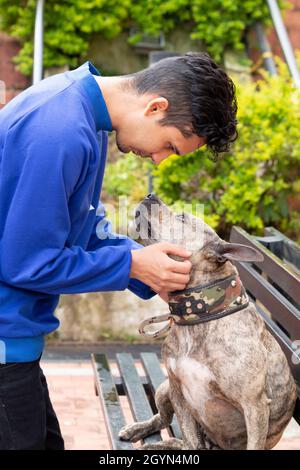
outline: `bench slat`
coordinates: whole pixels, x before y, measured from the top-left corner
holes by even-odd
[[[119,439],[118,434],[121,428],[126,424],[121,408],[114,380],[112,376],[107,358],[105,354],[92,354],[92,364],[94,369],[95,383],[100,400],[105,420],[106,427],[112,449],[115,450],[124,450],[133,449],[133,445],[129,442],[123,441]]]
[[[296,340],[300,338],[300,311],[293,305],[271,284],[265,279],[254,269],[248,264],[240,262],[241,263],[237,263],[239,273],[242,281],[246,288],[256,300],[257,299],[271,312],[272,318],[277,320],[288,332],[292,340]]]
[[[295,270],[296,268],[299,273],[300,267],[300,246],[295,242],[287,237],[279,231],[273,227],[266,227],[265,231],[266,235],[273,236],[281,237],[282,241],[281,246],[281,257],[286,261],[290,263]]]
[[[124,387],[126,391],[133,416],[136,421],[145,421],[153,417],[153,412],[138,373],[136,369],[132,355],[128,353],[120,353],[116,355],[118,364],[124,383]],[[153,443],[161,441],[161,437],[159,432],[158,432],[144,438],[144,443]]]
[[[141,357],[143,365],[147,374],[149,382],[153,389],[154,394],[155,394],[160,384],[166,380],[166,377],[161,367],[160,361],[155,353],[141,353]],[[178,422],[176,416],[174,415],[170,428],[174,437],[178,438],[182,438],[182,436]]]

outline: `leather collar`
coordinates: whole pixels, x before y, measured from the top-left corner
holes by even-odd
[[[238,275],[234,274],[222,279],[218,279],[212,283],[204,285],[200,285],[180,291],[176,291],[169,293],[170,300],[169,305],[171,316],[177,325],[193,325],[217,319],[231,314],[246,308],[249,304],[249,299],[245,289]]]

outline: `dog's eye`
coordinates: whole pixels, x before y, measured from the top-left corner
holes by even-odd
[[[177,214],[177,218],[181,220],[182,221],[184,221],[185,215],[184,213],[180,214]]]

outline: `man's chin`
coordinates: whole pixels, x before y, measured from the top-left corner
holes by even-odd
[[[126,154],[132,151],[130,150],[132,149],[124,147],[118,144],[117,143],[118,150],[122,153]]]
[[[123,146],[116,141],[117,148],[118,148],[120,152],[126,154],[131,152],[140,157],[146,159],[151,159],[153,163],[155,163],[153,160],[151,155],[149,153],[149,155],[142,152],[140,152],[132,148]]]
[[[116,144],[118,149],[121,153],[125,153],[125,154],[130,152],[131,150],[130,148],[125,146],[126,145],[122,145],[119,141],[118,143],[118,139],[116,137]]]

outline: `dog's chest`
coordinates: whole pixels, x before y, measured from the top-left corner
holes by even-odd
[[[205,405],[207,401],[213,399],[213,396],[209,386],[212,381],[215,381],[215,377],[212,371],[208,367],[197,360],[191,357],[186,356],[177,358],[169,357],[167,363],[167,369],[173,374],[180,383],[182,393],[190,408],[194,410],[197,414],[199,419],[204,423],[206,422],[206,416]]]

